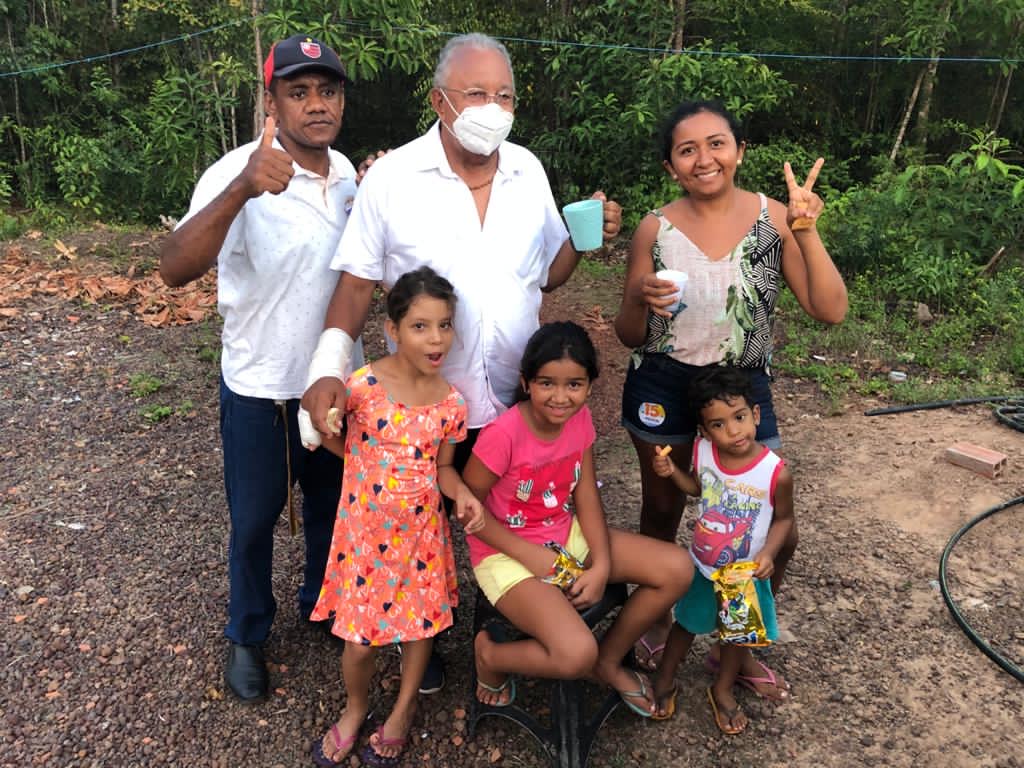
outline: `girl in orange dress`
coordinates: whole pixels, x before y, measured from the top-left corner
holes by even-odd
[[[465,438],[467,408],[463,397],[441,377],[440,368],[452,342],[456,296],[450,283],[427,266],[401,276],[388,295],[385,328],[397,351],[354,372],[347,382],[345,402],[338,405],[346,420],[342,492],[323,586],[311,620],[333,619],[332,632],[347,643],[342,658],[342,674],[347,694],[346,708],[332,728],[312,745],[312,757],[319,766],[335,766],[347,761],[369,711],[369,690],[375,668],[374,657],[379,646],[401,643],[403,654],[401,686],[391,714],[371,737],[361,756],[364,764],[381,767],[397,764],[413,721],[419,688],[435,635],[452,624],[452,609],[458,602],[455,562],[441,492],[455,500],[456,518],[470,531],[483,523],[483,509],[452,467],[455,444]],[[341,454],[341,436],[323,441],[328,449]]]

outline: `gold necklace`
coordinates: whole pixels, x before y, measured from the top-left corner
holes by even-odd
[[[494,176],[493,176],[485,182],[481,183],[477,185],[467,185],[470,191],[477,191],[486,187],[493,183]]]

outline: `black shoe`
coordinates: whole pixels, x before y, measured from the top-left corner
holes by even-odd
[[[429,658],[427,666],[420,684],[419,693],[426,695],[437,693],[444,688],[446,682],[444,662],[435,649],[433,649]],[[396,645],[400,660],[400,672],[401,666],[402,647],[400,643]]]
[[[247,645],[232,643],[230,647],[224,673],[225,684],[243,703],[256,703],[266,699],[269,685],[269,677],[262,647],[254,645]]]
[[[333,619],[318,621],[305,621],[306,625],[311,629],[313,633],[321,635],[335,645],[343,650],[345,643],[344,639],[334,634],[332,630],[334,621]]]
[[[442,658],[434,650],[430,657],[419,687],[419,693],[424,694],[433,694],[438,692],[443,689],[446,681],[444,663]]]

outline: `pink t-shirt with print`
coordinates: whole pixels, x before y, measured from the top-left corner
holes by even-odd
[[[565,423],[560,434],[552,441],[541,440],[531,432],[518,407],[511,408],[481,431],[473,451],[486,467],[498,477],[485,502],[490,513],[512,531],[529,541],[540,544],[553,540],[563,545],[567,542],[572,520],[571,496],[580,476],[584,452],[593,444],[596,436],[589,409],[585,406]],[[467,538],[472,566],[497,551],[470,534]]]

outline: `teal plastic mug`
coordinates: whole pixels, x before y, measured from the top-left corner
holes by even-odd
[[[589,199],[567,204],[562,210],[570,233],[574,248],[578,251],[585,251],[599,248],[603,241],[603,202],[598,199]]]

